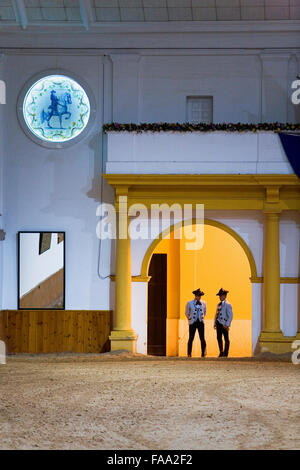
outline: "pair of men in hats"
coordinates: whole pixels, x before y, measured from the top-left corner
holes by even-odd
[[[196,298],[186,304],[186,313],[189,323],[188,357],[191,357],[192,347],[193,342],[196,330],[198,330],[201,346],[202,357],[206,356],[206,343],[204,333],[204,318],[206,314],[206,302],[200,299],[204,294],[200,288],[192,292]],[[228,291],[221,288],[216,295],[219,296],[220,302],[218,303],[214,321],[214,327],[217,332],[217,338],[219,349],[219,357],[227,357],[228,355],[230,342],[229,339],[229,330],[233,316],[231,304],[226,299]],[[223,349],[223,336],[224,337],[225,344]]]

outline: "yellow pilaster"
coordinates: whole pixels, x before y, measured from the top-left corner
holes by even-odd
[[[279,188],[267,191],[267,202],[265,205],[265,212],[266,216],[265,229],[264,258],[264,291],[263,314],[263,328],[259,340],[262,353],[263,352],[282,353],[290,350],[290,339],[284,337],[280,327],[280,263],[279,240],[279,224],[280,210],[278,210],[279,194]]]
[[[116,301],[115,308],[115,324],[110,336],[111,346],[111,350],[127,350],[134,353],[136,352],[136,342],[137,336],[131,327],[131,264],[130,241],[128,230],[129,223],[127,207],[127,191],[123,188],[122,192],[116,191],[116,204],[117,226],[116,255],[115,296]]]
[[[281,332],[280,327],[280,267],[279,244],[279,213],[266,213],[265,241],[264,275],[264,332]]]

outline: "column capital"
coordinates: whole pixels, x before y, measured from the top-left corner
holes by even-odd
[[[117,187],[115,190],[115,208],[116,212],[120,212],[120,204],[122,207],[122,212],[126,213],[128,216],[128,188],[127,186]]]
[[[282,211],[280,205],[276,205],[272,204],[264,203],[263,212],[264,213],[268,215],[276,215],[279,217]]]
[[[271,186],[271,185],[265,187],[265,196],[263,208],[263,212],[266,214],[277,214],[279,215],[282,211],[280,204],[280,186]]]
[[[116,198],[119,198],[121,196],[128,196],[129,191],[129,187],[126,185],[120,185],[115,188],[115,194]]]

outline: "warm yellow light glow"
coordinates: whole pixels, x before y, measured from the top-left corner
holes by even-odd
[[[205,237],[203,249],[196,251],[186,251],[185,246],[185,240],[167,239],[161,241],[154,250],[155,253],[167,253],[168,257],[167,322],[167,355],[175,355],[186,356],[188,336],[188,323],[185,316],[185,306],[187,301],[194,298],[192,290],[199,287],[205,292],[204,300],[207,304],[207,314],[205,324],[205,332],[208,356],[218,356],[216,333],[213,327],[213,321],[217,304],[220,299],[215,295],[221,286],[230,291],[228,295],[228,301],[232,304],[234,317],[230,331],[230,356],[252,356],[252,319],[251,283],[249,279],[251,275],[249,261],[241,245],[229,234],[223,230],[209,225],[205,225]],[[193,346],[193,356],[200,356],[200,348],[199,339],[196,334]]]
[[[174,231],[170,235],[170,239],[165,239],[160,242],[155,249],[154,253],[167,253],[167,329],[166,352],[167,356],[178,356],[178,331],[180,307],[180,294],[179,296],[180,288],[180,240],[174,238]]]

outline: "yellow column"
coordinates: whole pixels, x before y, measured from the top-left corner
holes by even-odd
[[[272,212],[266,211],[265,237],[264,250],[264,285],[263,328],[259,339],[262,352],[282,353],[286,347],[283,335],[280,326],[280,264],[279,241],[279,212]]]
[[[280,267],[279,244],[279,213],[266,213],[265,241],[264,273],[264,326],[263,331],[274,332],[280,332]]]
[[[111,342],[111,350],[127,350],[134,353],[136,352],[136,341],[137,337],[131,326],[131,264],[130,241],[128,230],[129,223],[127,207],[127,192],[120,193],[116,192],[116,205],[117,227],[116,254],[115,298],[115,314],[114,327],[109,338]]]

